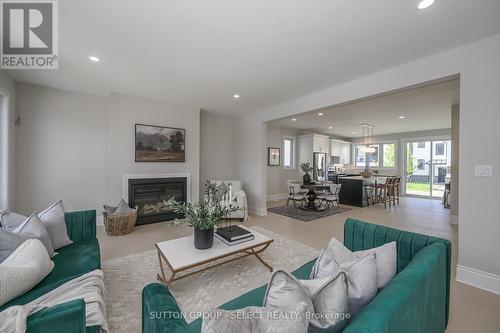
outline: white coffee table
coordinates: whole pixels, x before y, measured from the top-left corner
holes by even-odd
[[[213,247],[205,250],[199,250],[194,247],[194,237],[190,236],[156,243],[161,272],[157,276],[158,280],[161,281],[167,285],[176,280],[225,263],[253,255],[272,272],[273,268],[258,255],[266,250],[274,240],[245,226],[238,225],[252,232],[254,239],[250,241],[230,246],[224,243],[215,237]],[[172,273],[167,280],[165,273],[164,262]],[[203,267],[179,276],[179,273],[198,267]],[[214,263],[214,262],[228,257],[229,259]]]

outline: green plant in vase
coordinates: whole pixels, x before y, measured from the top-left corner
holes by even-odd
[[[177,213],[184,214],[185,222],[194,229],[194,244],[197,249],[206,249],[213,246],[214,227],[221,223],[225,217],[242,208],[232,206],[233,198],[231,198],[230,183],[223,183],[218,187],[215,182],[207,181],[205,195],[199,202],[192,203],[176,201],[173,196],[163,204],[169,207]]]

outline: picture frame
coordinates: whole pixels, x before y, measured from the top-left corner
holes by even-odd
[[[268,150],[268,166],[280,166],[281,157],[280,154],[280,148],[274,147],[269,147]]]
[[[185,162],[185,153],[186,129],[154,125],[140,124],[135,124],[135,162]]]

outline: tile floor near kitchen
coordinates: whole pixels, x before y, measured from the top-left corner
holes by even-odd
[[[500,295],[493,294],[455,281],[455,269],[457,261],[458,226],[449,224],[449,210],[443,208],[440,201],[414,198],[401,198],[401,206],[385,209],[380,206],[360,208],[355,208],[346,212],[308,222],[304,222],[272,213],[263,217],[252,215],[245,225],[250,226],[259,226],[278,233],[284,236],[301,242],[317,249],[321,249],[326,247],[331,237],[335,237],[342,240],[344,223],[346,218],[350,217],[374,223],[387,225],[399,229],[450,239],[453,245],[452,260],[452,278],[450,320],[447,331],[453,333],[471,332],[484,333],[500,333]],[[98,236],[101,248],[102,260],[125,256],[130,254],[153,250],[155,242],[191,235],[192,231],[190,227],[184,225],[173,228],[168,227],[169,222],[137,227],[134,232],[126,236],[114,237],[107,236],[102,226],[98,228]],[[283,205],[284,201],[268,202],[269,207]]]

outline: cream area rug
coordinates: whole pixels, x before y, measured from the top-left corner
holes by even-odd
[[[169,288],[175,297],[182,311],[189,313],[201,312],[217,307],[242,294],[267,283],[271,275],[268,269],[253,255],[242,259],[233,261],[181,279],[173,282]],[[157,282],[156,276],[160,269],[157,254],[155,250],[108,260],[102,263],[108,296],[106,300],[107,307],[108,323],[110,332],[141,332],[142,291],[143,287],[152,282]],[[275,269],[282,269],[286,271],[292,271],[318,256],[319,251],[310,247],[259,227],[253,227],[253,229],[274,239],[270,247],[260,256]],[[185,318],[189,322],[195,318]]]

